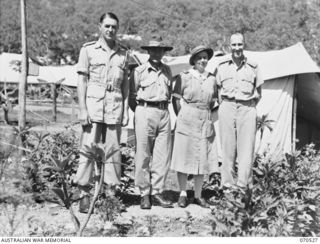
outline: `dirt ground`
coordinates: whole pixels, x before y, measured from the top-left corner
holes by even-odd
[[[180,208],[175,204],[174,208],[166,209],[156,206],[149,210],[144,210],[140,209],[139,205],[134,205],[130,206],[116,218],[114,222],[123,225],[129,224],[129,230],[125,236],[165,236],[169,237],[190,236],[210,236],[211,228],[210,209],[205,209],[193,204],[184,209]],[[56,204],[45,203],[43,204],[35,204],[27,209],[24,207],[20,207],[16,220],[19,223],[13,236],[75,236],[75,231],[74,226],[71,221],[69,211]],[[111,223],[100,220],[98,214],[93,214],[84,232],[84,236],[108,236],[109,231],[115,228]],[[7,215],[2,213],[0,217],[1,232],[8,233],[9,229],[7,211]],[[86,214],[82,214],[77,211],[78,207],[76,203],[74,206],[76,214],[82,224],[86,218]],[[22,214],[26,215],[22,218]]]

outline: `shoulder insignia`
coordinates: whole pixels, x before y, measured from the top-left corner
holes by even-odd
[[[188,74],[189,72],[189,70],[184,70],[180,73],[184,74]]]
[[[140,73],[141,73],[145,70],[146,70],[147,67],[146,62],[145,64],[141,64],[141,65],[135,68],[136,71]]]
[[[125,50],[126,51],[130,49],[129,47],[122,43],[118,41],[116,41],[117,44],[120,50]]]
[[[128,52],[128,48],[127,48],[120,46],[119,49],[121,52],[127,53]]]
[[[223,64],[232,60],[231,55],[225,55],[225,56],[220,59],[222,60],[219,60],[219,62],[218,66],[222,65]]]
[[[246,63],[252,67],[255,68],[258,66],[257,62],[256,62],[253,60],[251,60],[247,59]]]
[[[185,77],[186,78],[190,76],[191,76],[191,74],[189,70],[182,70],[184,71],[180,72],[179,76],[180,74],[180,77]]]
[[[88,42],[84,44],[83,43],[83,47],[84,47],[95,44],[97,42],[95,41],[90,41],[92,42]]]

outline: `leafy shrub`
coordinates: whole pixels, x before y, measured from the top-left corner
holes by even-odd
[[[123,208],[123,205],[121,201],[115,196],[111,196],[103,194],[101,194],[98,198],[97,202],[96,203],[96,208],[97,212],[99,215],[100,219],[104,222],[110,221],[114,221],[120,214]]]
[[[222,197],[212,209],[212,213],[214,221],[213,228],[214,235],[225,236],[315,236],[320,234],[320,218],[319,214],[320,206],[319,202],[320,198],[320,153],[314,150],[314,145],[310,144],[301,151],[297,151],[292,155],[287,154],[285,158],[277,160],[272,159],[270,155],[257,157],[254,166],[254,186],[250,189],[234,188],[229,192],[225,192]]]
[[[65,130],[65,131],[42,135],[42,134],[33,132],[28,135],[28,140],[34,153],[28,156],[32,166],[28,171],[33,183],[33,192],[39,193],[43,192],[47,193],[48,185],[56,184],[57,188],[61,186],[61,180],[58,172],[54,171],[46,171],[44,174],[42,168],[51,165],[53,160],[60,160],[63,158],[68,158],[68,163],[70,166],[65,171],[67,183],[70,184],[72,177],[76,172],[78,164],[79,154],[79,136],[74,130]],[[133,191],[134,187],[134,146],[121,146],[122,168],[122,175],[120,187],[120,191],[123,193],[129,193]]]
[[[64,159],[68,161],[69,167],[66,167],[65,176],[68,183],[71,183],[72,175],[76,172],[78,157],[79,159],[79,136],[72,130],[65,130],[67,131],[57,132],[50,134],[43,134],[35,132],[31,132],[28,136],[27,140],[32,148],[33,152],[28,158],[31,163],[31,166],[28,171],[33,184],[32,183],[33,192],[42,196],[37,200],[45,200],[42,198],[48,194],[48,186],[53,184],[57,187],[60,187],[62,183],[61,175],[56,171],[43,171],[43,168],[51,165],[53,161]]]
[[[0,190],[0,204],[12,204],[15,212],[21,206],[28,202],[26,196],[31,201],[32,197],[39,201],[47,201],[57,203],[70,210],[72,220],[76,226],[76,230],[81,234],[85,225],[80,225],[79,221],[73,211],[72,204],[80,199],[77,196],[77,188],[71,184],[71,180],[76,171],[79,157],[79,136],[72,130],[65,131],[46,134],[30,131],[25,132],[25,146],[29,153],[26,156],[23,163],[18,165],[19,173],[8,170],[8,160],[1,159],[0,176],[1,179],[8,179]],[[104,221],[113,221],[123,209],[122,201],[115,197],[100,195],[99,200],[96,206],[101,217]],[[123,174],[122,176],[123,182],[120,187],[122,192],[129,192],[133,185],[133,161],[134,149],[131,147],[122,147],[122,156]],[[115,152],[105,152],[103,146],[96,145],[93,149],[88,151],[95,161],[106,161],[96,157],[103,155],[107,158]],[[7,233],[13,233],[15,230],[14,220],[8,220],[11,225],[11,230]],[[123,230],[118,232],[122,235],[127,231]],[[17,182],[16,178],[20,179]]]
[[[27,162],[22,158],[18,158],[14,159],[10,158],[0,160],[1,167],[0,170],[0,216],[2,216],[1,226],[0,231],[0,236],[12,236],[16,232],[19,227],[21,223],[23,223],[29,208],[33,202],[31,193],[27,191],[31,188],[30,180],[29,182],[26,172],[26,166]]]

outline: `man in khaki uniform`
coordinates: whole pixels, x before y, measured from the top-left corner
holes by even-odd
[[[237,33],[232,35],[230,39],[231,55],[229,55],[219,64],[215,73],[217,81],[219,98],[219,122],[222,150],[222,154],[221,185],[227,188],[236,184],[241,187],[251,186],[252,182],[252,167],[254,155],[254,151],[256,131],[256,105],[261,96],[261,86],[263,82],[259,73],[258,66],[256,63],[244,56],[243,52],[244,44],[244,35]],[[233,171],[236,158],[238,165],[238,176],[236,181],[233,176]]]
[[[143,209],[150,209],[151,205],[159,205],[163,207],[172,207],[172,202],[164,200],[161,194],[163,190],[165,181],[169,168],[171,153],[171,132],[170,117],[168,109],[168,105],[171,95],[171,83],[172,77],[170,68],[161,62],[165,52],[172,50],[172,47],[164,46],[162,42],[161,38],[154,38],[154,40],[150,41],[148,46],[141,47],[149,52],[150,57],[148,61],[135,69],[130,78],[130,99],[129,103],[132,110],[135,111],[135,126],[136,144],[135,167],[135,184],[139,187],[141,194],[141,203],[140,207]]]
[[[116,42],[116,35],[119,25],[119,21],[116,15],[112,13],[106,13],[101,16],[99,25],[100,37],[98,41],[90,42],[83,45],[80,52],[77,68],[78,76],[78,93],[80,113],[79,118],[83,129],[81,139],[81,150],[85,152],[85,146],[91,146],[91,143],[106,142],[109,148],[119,148],[121,126],[126,126],[128,123],[128,100],[129,86],[127,74],[127,58],[126,51],[121,49]],[[84,155],[80,155],[79,163],[79,167],[76,175],[74,181],[82,191],[81,193],[83,197],[80,203],[80,212],[87,212],[89,207],[89,184],[92,174],[93,164]],[[113,156],[105,166],[105,173],[104,182],[112,189],[115,185],[120,184],[121,170],[120,164],[121,160],[119,151],[113,155]]]

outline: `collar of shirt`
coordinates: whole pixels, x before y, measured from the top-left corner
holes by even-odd
[[[106,45],[105,41],[102,38],[101,36],[95,44],[95,48],[98,49],[96,48],[101,48],[105,51],[111,50],[111,52],[117,52],[119,49],[118,43],[115,40],[115,44],[113,48],[111,49],[112,48],[107,48]]]
[[[232,57],[232,55],[230,55],[229,58],[228,63],[230,64],[232,63],[237,66],[237,71],[238,70],[242,68],[247,62],[247,57],[244,56],[244,57],[241,61],[239,66],[238,67],[237,65],[234,61]]]
[[[204,79],[208,77],[209,73],[206,71],[205,70],[203,74],[202,72],[202,74],[197,71],[193,68],[189,69],[190,74],[199,79]]]
[[[148,71],[152,70],[156,72],[160,71],[163,72],[164,68],[164,66],[162,62],[160,62],[159,69],[158,70],[153,66],[152,65],[149,60],[146,65],[147,65],[147,69]]]

